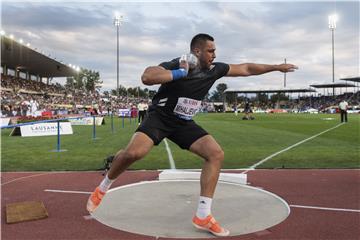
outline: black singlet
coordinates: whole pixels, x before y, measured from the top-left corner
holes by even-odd
[[[204,69],[198,69],[190,70],[187,77],[166,83],[161,85],[158,91],[152,100],[152,105],[149,110],[155,110],[160,111],[168,115],[175,115],[183,119],[190,120],[197,110],[199,110],[199,105],[217,79],[218,79],[226,75],[229,69],[229,65],[224,63],[216,62],[211,65],[210,69],[202,70]],[[159,65],[168,70],[179,69],[179,57],[168,62],[164,62]]]

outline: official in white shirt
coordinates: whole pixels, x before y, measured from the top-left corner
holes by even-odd
[[[348,121],[347,119],[347,115],[348,103],[344,100],[340,102],[339,107],[341,115],[341,122],[345,122],[343,121],[347,122]]]

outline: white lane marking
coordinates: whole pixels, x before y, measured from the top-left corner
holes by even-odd
[[[47,172],[49,173],[44,173],[32,175],[22,177],[16,178],[1,184],[1,186],[3,186],[10,183],[20,180],[33,177],[44,175],[53,174],[51,173]]]
[[[249,170],[249,168],[230,168],[232,169],[225,168],[221,168],[221,171],[229,171],[227,172],[242,171]],[[203,170],[199,168],[197,169],[186,168],[184,169],[178,169],[176,170],[191,171],[201,171]],[[170,170],[168,169],[156,169],[159,171]],[[345,170],[349,170],[347,169],[342,169]]]
[[[48,189],[43,190],[46,192],[64,193],[69,193],[84,194],[91,194],[91,192],[79,191],[72,191],[60,190]]]
[[[313,209],[320,210],[337,211],[351,212],[355,212],[360,213],[360,210],[355,209],[351,209],[335,208],[331,208],[321,207],[311,206],[295,205],[289,205],[290,207],[297,208]]]
[[[3,183],[1,183],[1,186],[7,185],[7,184],[15,182],[19,180],[35,177],[44,175],[55,174],[62,174],[85,173],[101,173],[104,171],[51,171],[53,172],[45,171],[31,171],[27,172],[25,171],[21,171],[19,172],[1,172],[0,175],[8,174],[27,173],[31,174],[32,173],[42,172],[42,173],[26,176],[13,179]],[[141,170],[127,170],[127,172],[140,172],[147,171],[149,170],[139,169]]]
[[[94,219],[92,215],[87,215],[82,217],[86,220],[90,220]]]
[[[166,139],[164,139],[164,141],[166,148],[167,152],[170,165],[171,170],[172,169],[176,169],[175,163],[171,152],[170,148]]]
[[[22,171],[18,172],[4,172],[0,174],[6,174],[23,173],[27,173],[31,174],[32,173],[36,173],[40,172],[42,173],[26,176],[17,178],[10,180],[7,182],[2,183],[1,186],[20,180],[28,178],[34,177],[51,174],[68,173],[79,173],[79,171],[51,171],[53,172],[45,171],[31,171],[27,172],[25,171]],[[97,173],[102,171],[80,171],[83,173]]]
[[[312,136],[290,146],[271,155],[267,157],[255,164],[250,167],[249,168],[249,169],[242,173],[244,174],[250,171],[255,169],[258,166],[264,163],[274,157],[297,146],[303,143],[313,139],[321,135],[338,127],[344,124],[345,123],[341,123],[337,125],[324,131]]]

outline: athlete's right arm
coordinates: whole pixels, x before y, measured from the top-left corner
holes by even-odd
[[[164,68],[160,66],[149,66],[151,67],[147,67],[142,75],[141,79],[144,84],[147,85],[161,84],[172,81],[173,79],[172,73],[171,70],[167,70]]]
[[[189,65],[187,61],[181,59],[181,60],[179,64],[179,69],[172,70],[168,70],[161,66],[153,66],[147,67],[142,75],[141,79],[144,84],[147,85],[163,84],[172,81],[179,80],[187,76],[189,68]]]

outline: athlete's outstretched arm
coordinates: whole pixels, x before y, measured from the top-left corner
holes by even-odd
[[[249,63],[246,63],[242,64],[229,64],[230,67],[228,72],[226,76],[236,77],[239,76],[244,76],[259,75],[270,72],[274,71],[287,72],[292,72],[296,70],[294,69],[298,69],[298,67],[292,64],[283,64],[275,65],[261,64]]]

